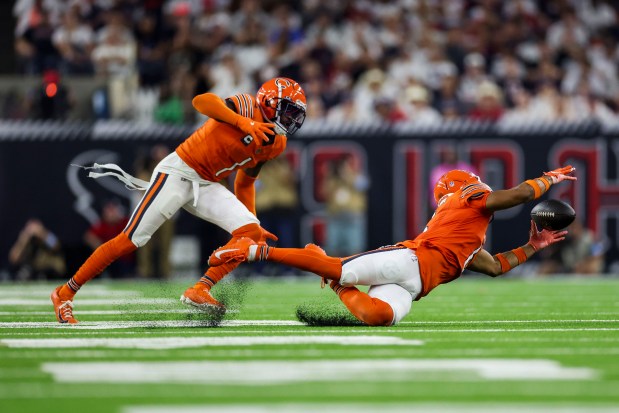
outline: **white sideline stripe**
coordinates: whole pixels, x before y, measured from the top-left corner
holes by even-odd
[[[121,299],[112,298],[106,299],[82,299],[81,296],[73,302],[78,306],[109,305],[121,305],[164,304],[179,303],[179,299],[163,298],[145,298],[141,297]],[[0,306],[14,305],[21,306],[48,306],[52,303],[49,298],[45,299],[11,298],[0,298]]]
[[[447,380],[455,381],[486,380],[584,380],[596,378],[594,369],[564,367],[554,360],[534,359],[425,359],[421,360],[401,359],[365,359],[347,360],[335,359],[329,360],[295,361],[243,361],[137,362],[96,362],[44,363],[41,368],[58,382],[82,383],[91,382],[114,383],[186,383],[270,385],[280,383],[319,381],[329,381],[338,382],[350,380],[372,382],[398,382],[414,380],[425,380],[428,373],[444,373]]]
[[[464,405],[432,403],[383,403],[379,404],[371,403],[360,404],[352,403],[282,403],[278,404],[260,404],[192,405],[175,405],[159,406],[155,405],[129,406],[123,408],[122,413],[287,413],[291,412],[300,413],[330,412],[337,413],[374,413],[378,411],[388,413],[404,413],[417,412],[440,413],[520,413],[524,412],[533,413],[575,413],[579,412],[600,413],[617,413],[617,407],[611,406],[601,406],[580,404],[576,405],[565,405],[512,403],[462,404]]]
[[[77,316],[84,315],[112,315],[135,314],[164,314],[168,313],[181,314],[199,314],[203,312],[198,309],[194,309],[190,307],[183,309],[138,309],[110,310],[75,310],[73,314]],[[0,316],[27,315],[49,315],[51,311],[16,311],[12,312],[8,311],[0,312]],[[226,313],[239,313],[239,309],[226,309]]]
[[[54,322],[0,322],[0,329],[18,329],[66,328],[80,330],[102,330],[144,328],[203,328],[207,326],[208,320],[155,320],[151,321],[105,321],[81,322],[77,325],[61,324]],[[563,328],[400,328],[381,328],[380,333],[481,333],[542,332],[573,332],[596,331],[619,331],[619,327],[585,327]],[[305,324],[295,320],[224,320],[217,326],[224,327],[254,326],[305,326]],[[255,334],[259,333],[272,334],[271,330],[240,330],[226,332],[244,334],[248,333]],[[368,327],[346,329],[346,333],[368,333]],[[333,333],[332,329],[317,329],[311,329],[311,333]],[[278,333],[298,333],[298,330],[279,330]]]
[[[242,346],[265,345],[319,344],[356,345],[377,346],[381,345],[416,346],[424,344],[419,340],[411,340],[389,336],[335,336],[331,335],[299,336],[255,336],[181,337],[107,338],[60,338],[38,339],[1,339],[0,343],[11,348],[87,348],[96,347],[134,349],[172,349],[208,346]]]
[[[29,329],[52,328],[63,328],[93,330],[125,329],[138,328],[197,328],[204,327],[210,320],[163,320],[141,321],[105,321],[83,322],[75,325],[65,324],[61,324],[57,322],[0,322],[0,329],[31,328]],[[216,325],[233,327],[240,326],[301,326],[305,324],[298,321],[290,320],[224,320]],[[200,311],[190,310],[184,310],[195,314],[200,314]],[[80,314],[76,312],[76,315]]]

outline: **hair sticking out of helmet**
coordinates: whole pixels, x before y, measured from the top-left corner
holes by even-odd
[[[464,186],[474,183],[480,183],[481,181],[479,177],[471,172],[463,170],[451,170],[440,177],[435,185],[434,194],[435,201],[438,203],[440,199],[447,195],[455,192]]]
[[[307,103],[304,91],[298,83],[291,79],[282,77],[271,79],[263,84],[259,90],[256,97],[260,108],[264,117],[275,124],[275,130],[276,134],[291,136],[301,127],[305,119]]]

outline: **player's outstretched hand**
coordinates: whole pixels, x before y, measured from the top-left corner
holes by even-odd
[[[267,240],[278,241],[278,237],[276,235],[261,227],[262,234],[260,238],[260,243],[266,243]]]
[[[274,124],[255,121],[247,117],[239,116],[236,125],[240,130],[249,135],[252,136],[253,139],[261,141],[268,142],[270,138],[266,134],[273,135]]]
[[[532,246],[534,250],[538,251],[550,245],[560,241],[564,240],[566,235],[567,235],[568,231],[562,230],[552,231],[544,229],[542,231],[538,231],[536,224],[531,220],[531,225],[529,233],[530,238],[528,243]]]
[[[565,180],[570,180],[574,181],[578,178],[569,175],[576,169],[570,165],[566,165],[568,166],[558,168],[554,170],[548,172],[544,172],[544,176],[548,176],[552,179],[552,183],[555,184],[561,182]]]

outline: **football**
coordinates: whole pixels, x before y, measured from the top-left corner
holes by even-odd
[[[565,228],[575,220],[575,211],[570,205],[562,201],[555,199],[550,199],[538,203],[531,211],[531,217],[538,226],[549,230],[559,230]]]

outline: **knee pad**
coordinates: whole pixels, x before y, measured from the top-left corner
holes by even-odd
[[[232,232],[233,239],[237,239],[242,237],[246,237],[251,239],[257,242],[261,241],[263,232],[260,226],[256,223],[252,223],[243,226],[237,229]]]

